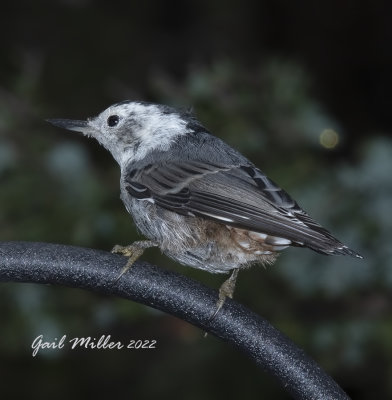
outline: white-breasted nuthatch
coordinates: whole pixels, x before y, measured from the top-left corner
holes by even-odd
[[[279,252],[289,246],[307,247],[322,254],[333,255],[347,255],[362,258],[359,254],[349,249],[309,216],[295,201],[241,154],[213,135],[190,113],[166,106],[142,102],[125,101],[111,106],[96,117],[85,121],[62,119],[47,120],[54,125],[91,136],[109,150],[121,168],[121,197],[127,210],[132,216],[137,227],[150,240],[138,242],[126,247],[116,246],[113,250],[129,256],[129,261],[123,271],[124,273],[147,247],[158,246],[163,253],[182,264],[216,273],[234,272],[221,288],[218,309],[222,306],[225,296],[232,297],[238,270],[257,263],[268,264],[274,262]]]

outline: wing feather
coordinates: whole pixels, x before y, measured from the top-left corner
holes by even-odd
[[[166,162],[136,170],[130,171],[125,178],[125,183],[129,194],[139,199],[151,199],[159,206],[183,215],[193,215],[249,230],[288,239],[300,245],[304,245],[317,251],[327,254],[345,254],[356,255],[333,236],[324,228],[315,221],[283,190],[274,183],[259,170],[251,165],[220,165],[213,163],[188,160],[182,163],[176,162]]]

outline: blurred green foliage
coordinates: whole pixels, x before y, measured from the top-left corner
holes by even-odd
[[[287,249],[272,268],[254,268],[241,273],[235,298],[267,318],[307,351],[356,399],[392,397],[392,334],[391,299],[392,280],[390,235],[392,226],[391,200],[392,142],[389,135],[375,131],[366,136],[353,133],[315,97],[313,75],[304,65],[290,57],[270,55],[250,64],[224,54],[207,62],[195,61],[183,65],[180,77],[169,68],[155,63],[144,71],[142,84],[137,77],[125,78],[124,70],[132,64],[122,62],[116,51],[121,46],[112,37],[114,49],[104,42],[103,62],[119,65],[117,73],[108,74],[103,84],[93,88],[89,79],[83,87],[83,76],[103,73],[97,63],[101,51],[92,48],[91,56],[80,46],[78,68],[56,70],[69,56],[66,50],[63,60],[43,47],[28,45],[29,51],[15,52],[9,58],[8,80],[0,86],[0,240],[24,240],[63,243],[109,250],[116,243],[127,244],[139,237],[119,198],[119,169],[106,151],[86,138],[48,126],[43,120],[52,117],[84,118],[103,109],[111,103],[128,98],[147,100],[183,107],[193,106],[195,113],[208,129],[241,151],[292,195],[308,212],[348,245],[364,255],[364,261],[346,257],[327,257],[302,249]],[[242,355],[211,337],[204,340],[201,332],[181,321],[137,304],[73,289],[26,284],[2,284],[0,290],[0,368],[5,384],[2,390],[5,396],[76,398],[99,396],[104,389],[116,394],[141,398],[171,397],[213,399],[243,397],[288,398],[281,389]],[[158,349],[151,352],[47,351],[32,359],[30,346],[32,341],[40,333],[50,340],[61,337],[111,335],[115,340],[158,339]],[[172,268],[217,288],[224,278],[177,265],[154,249],[142,257],[165,268]],[[71,9],[79,20],[94,8],[89,2],[58,2],[63,12],[58,16],[61,28]],[[85,29],[102,27],[104,17],[101,4]],[[326,148],[321,136],[332,133],[334,147]],[[75,84],[65,95],[52,88],[57,73],[59,90]],[[143,62],[138,62],[133,71],[143,69]]]

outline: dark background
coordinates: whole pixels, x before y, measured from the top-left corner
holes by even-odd
[[[392,120],[392,31],[390,3],[381,1],[213,1],[126,1],[59,0],[3,2],[0,22],[0,240],[25,240],[64,243],[109,250],[116,243],[126,244],[139,237],[119,198],[119,169],[108,153],[98,144],[80,136],[49,126],[43,119],[59,117],[81,119],[95,115],[111,104],[128,98],[194,108],[196,115],[210,130],[240,150],[297,199],[308,212],[366,258],[362,261],[345,257],[327,257],[302,249],[287,249],[273,268],[254,268],[240,274],[235,298],[271,321],[324,367],[354,399],[392,398],[392,270],[391,266]],[[2,397],[59,398],[98,397],[110,393],[113,397],[211,399],[240,398],[288,398],[283,389],[241,354],[182,321],[134,303],[67,288],[21,284],[2,284],[0,288],[0,369]],[[41,352],[33,359],[30,344],[41,333],[49,342],[66,334],[67,338],[110,334],[114,340],[157,339],[156,351],[61,350]],[[143,257],[166,268],[172,268],[217,289],[224,278],[174,264],[156,250],[149,250]]]

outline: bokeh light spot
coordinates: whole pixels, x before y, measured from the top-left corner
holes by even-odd
[[[331,149],[335,148],[338,145],[339,141],[339,136],[337,132],[335,130],[331,129],[324,129],[320,135],[320,143],[324,148]]]

